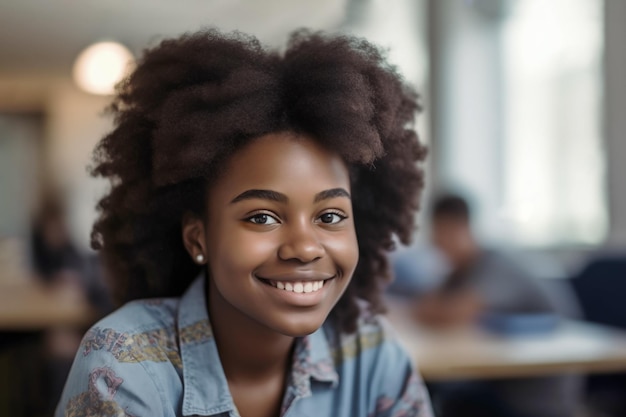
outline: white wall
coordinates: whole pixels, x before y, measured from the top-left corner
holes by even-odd
[[[47,169],[54,182],[62,189],[68,200],[68,220],[70,231],[75,242],[85,249],[89,249],[89,237],[91,226],[96,217],[95,206],[99,198],[107,188],[104,180],[91,178],[86,168],[90,164],[92,151],[99,140],[112,126],[111,118],[103,116],[103,111],[110,101],[109,97],[94,96],[81,92],[67,79],[56,82],[45,105],[47,116],[45,139],[47,150],[48,164]]]

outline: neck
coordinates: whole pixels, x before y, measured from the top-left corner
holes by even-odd
[[[294,341],[293,337],[282,335],[268,328],[263,326],[253,319],[243,314],[220,296],[209,279],[207,294],[209,316],[220,358],[228,382],[250,382],[259,381],[286,375],[291,363],[291,353]]]

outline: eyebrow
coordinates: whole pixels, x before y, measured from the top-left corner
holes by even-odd
[[[270,190],[256,189],[251,189],[246,191],[245,191],[234,198],[231,202],[231,204],[236,203],[240,201],[252,199],[258,199],[274,201],[282,203],[288,202],[288,199],[286,195],[275,191]]]
[[[315,203],[319,202],[323,200],[335,198],[340,197],[344,197],[350,199],[352,198],[346,189],[340,188],[332,188],[334,189],[325,190],[317,194],[314,199]]]
[[[231,204],[246,200],[255,199],[269,200],[281,203],[287,203],[289,199],[285,194],[273,190],[255,189],[250,189],[236,196],[230,203]],[[331,189],[325,190],[316,194],[314,198],[314,203],[329,199],[340,197],[351,199],[350,195],[344,188],[335,188]]]

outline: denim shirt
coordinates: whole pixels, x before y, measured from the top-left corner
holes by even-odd
[[[147,417],[168,416],[239,416],[222,367],[207,312],[204,279],[199,276],[181,298],[148,299],[130,302],[92,327],[83,337],[55,416],[142,416]],[[405,352],[394,339],[387,323],[379,315],[360,318],[357,332],[349,335],[335,333],[330,320],[311,335],[296,339],[291,369],[280,415],[288,417],[305,416],[345,416],[432,417],[432,412],[427,392]]]

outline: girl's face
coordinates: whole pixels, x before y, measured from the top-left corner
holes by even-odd
[[[267,135],[253,141],[235,154],[226,165],[225,171],[209,190],[207,218],[203,235],[204,253],[210,271],[209,304],[214,320],[228,320],[233,323],[247,323],[293,337],[311,333],[320,327],[348,285],[358,262],[358,248],[350,195],[350,181],[347,167],[339,155],[326,150],[311,139],[286,132]]]

